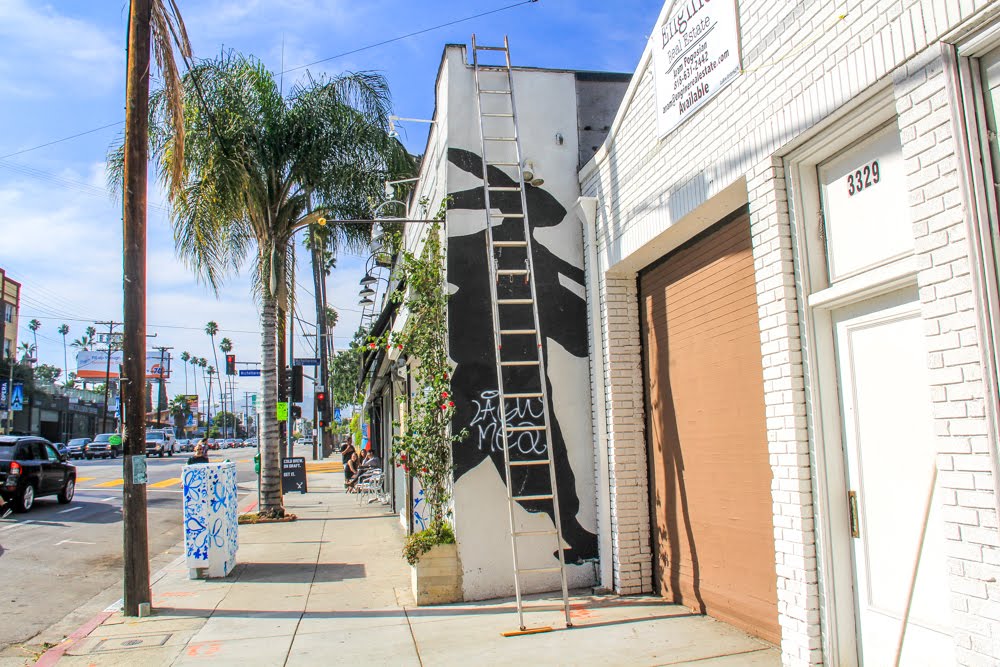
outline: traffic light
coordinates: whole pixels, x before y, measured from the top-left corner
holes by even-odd
[[[280,401],[286,401],[289,394],[289,389],[292,379],[292,369],[288,367],[285,367],[280,369],[278,377],[278,395]]]
[[[236,375],[236,358],[234,354],[226,354],[226,374],[232,376]]]
[[[318,421],[318,425],[320,429],[325,428],[326,424],[326,423],[325,419],[319,418]]]
[[[302,415],[302,411],[301,406],[297,405],[293,405],[291,408],[291,414],[294,419],[299,419]]]
[[[325,410],[326,400],[326,391],[318,391],[315,395],[315,401],[317,408],[321,412]]]
[[[303,398],[303,367],[300,365],[294,365],[292,369],[291,396],[291,402],[302,402]]]

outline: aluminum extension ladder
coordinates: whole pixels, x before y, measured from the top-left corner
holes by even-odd
[[[525,633],[524,611],[564,610],[567,628],[572,626],[559,506],[544,352],[540,330],[530,231],[508,39],[505,35],[503,46],[480,46],[472,35],[472,49],[481,142],[486,220],[486,242],[490,280],[492,320],[494,335],[500,421],[504,459],[514,567],[514,578],[519,627]],[[522,599],[522,576],[557,572],[561,577],[562,605],[525,606]],[[518,538],[551,534],[560,565],[553,567],[523,568],[519,565]],[[553,504],[554,530],[518,531],[515,522],[515,504],[519,501]],[[522,401],[541,401],[541,422],[508,424],[508,414],[523,414]],[[530,494],[517,495],[515,489],[519,475],[538,484],[545,475],[532,475],[541,465],[548,468],[548,490],[533,489]],[[491,185],[489,172],[504,167],[515,170],[514,184]],[[501,52],[505,58],[502,65],[480,64],[480,52]],[[506,193],[495,198],[504,200],[504,212],[494,211],[491,201],[496,193]],[[536,444],[525,453],[520,445],[525,439]],[[512,460],[511,441],[517,443],[518,458]],[[484,89],[483,78],[500,79]],[[526,317],[525,306],[531,310],[531,318]],[[545,448],[539,448],[543,435]],[[518,401],[511,412],[511,401]],[[505,356],[504,341],[509,341]],[[509,259],[502,258],[506,249]],[[500,74],[484,76],[484,72]],[[505,154],[497,155],[505,147]]]

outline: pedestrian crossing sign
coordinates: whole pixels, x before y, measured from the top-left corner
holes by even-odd
[[[13,390],[11,394],[11,411],[22,411],[23,407],[23,384],[15,383],[13,386]]]

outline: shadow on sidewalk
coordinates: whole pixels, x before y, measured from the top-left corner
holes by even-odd
[[[277,563],[241,563],[229,577],[240,583],[267,583],[272,584],[295,583],[301,584],[335,582],[351,579],[363,579],[367,577],[365,564],[343,563]]]

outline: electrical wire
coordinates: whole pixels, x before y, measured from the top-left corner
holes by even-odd
[[[344,52],[306,64],[283,70],[279,74],[292,72],[343,57],[375,48],[440,29],[511,9],[524,5],[535,3],[539,0],[523,0],[516,3],[484,12],[423,29]]]
[[[458,19],[410,33],[367,45],[350,51],[338,54],[309,63],[280,71],[278,74],[283,74],[326,62],[405,39],[411,37],[504,11],[523,5],[535,3],[539,0],[523,0],[523,1],[470,16]],[[69,136],[47,142],[0,156],[0,160],[36,150],[67,141],[113,127],[124,124],[124,119]]]

